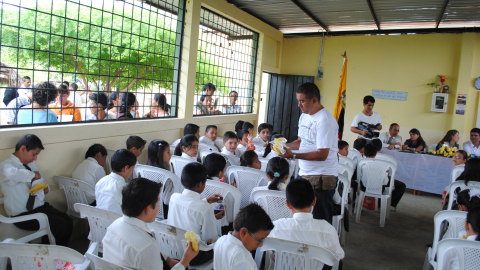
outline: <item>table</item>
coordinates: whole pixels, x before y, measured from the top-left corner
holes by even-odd
[[[389,150],[384,147],[381,151],[382,154],[386,154],[394,157],[397,159],[398,163],[395,179],[404,182],[408,188],[412,189],[441,195],[446,187],[451,183],[451,173],[454,166],[451,158],[424,154],[401,152],[394,150]]]

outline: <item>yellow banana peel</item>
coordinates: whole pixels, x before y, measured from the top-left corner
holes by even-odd
[[[197,236],[195,232],[190,230],[186,232],[184,236],[186,239],[192,243],[192,248],[196,251],[198,251],[199,248],[198,243]]]
[[[278,155],[281,155],[285,152],[283,151],[282,153],[283,148],[285,147],[289,148],[286,145],[287,140],[284,138],[275,138],[273,144],[273,148]]]
[[[39,191],[43,189],[48,188],[48,186],[44,183],[39,183],[37,184],[29,190],[30,194],[34,195]]]

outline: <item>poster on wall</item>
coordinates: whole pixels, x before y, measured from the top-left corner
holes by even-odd
[[[456,108],[456,114],[463,115],[465,114],[465,112],[467,96],[466,94],[459,94],[457,95]]]

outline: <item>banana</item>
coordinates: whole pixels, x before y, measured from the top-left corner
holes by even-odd
[[[196,251],[198,251],[199,248],[198,243],[197,236],[195,232],[190,230],[186,232],[184,236],[186,239],[192,243],[192,248]]]
[[[45,183],[39,183],[37,184],[29,190],[30,194],[34,195],[39,191],[48,187]]]

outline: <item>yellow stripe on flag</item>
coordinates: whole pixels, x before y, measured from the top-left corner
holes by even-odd
[[[344,57],[344,63],[343,65],[341,79],[340,84],[339,91],[337,95],[337,98],[334,111],[334,116],[337,121],[339,119],[342,108],[344,108],[345,104],[344,97],[346,92],[347,74],[347,65],[348,59],[347,61],[346,51],[345,54],[340,56]],[[346,91],[345,92],[345,93],[342,92]]]

